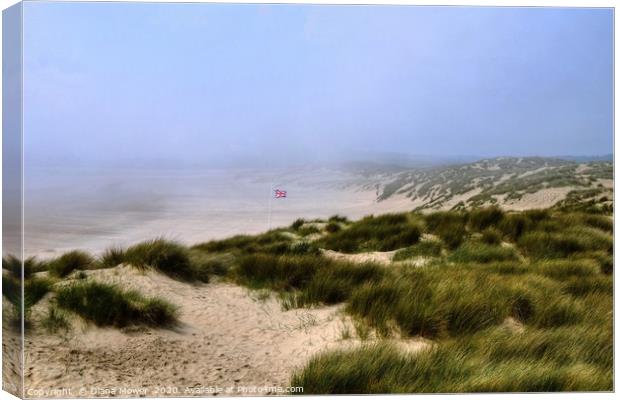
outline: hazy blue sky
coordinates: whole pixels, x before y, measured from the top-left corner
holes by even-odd
[[[612,11],[608,9],[483,8],[372,6],[231,5],[198,4],[34,3],[24,4],[24,92],[25,144],[30,160],[94,160],[163,159],[206,163],[247,157],[336,158],[368,151],[439,155],[587,155],[612,153]]]

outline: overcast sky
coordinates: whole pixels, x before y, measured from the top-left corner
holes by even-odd
[[[115,161],[162,159],[182,163],[214,163],[242,158],[313,159],[337,159],[367,152],[392,152],[431,155],[589,155],[612,153],[612,10],[606,9],[495,8],[371,6],[246,5],[126,3],[48,3],[24,2],[24,125],[27,162]]]

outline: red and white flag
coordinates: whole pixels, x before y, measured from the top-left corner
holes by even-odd
[[[275,193],[274,197],[277,198],[286,198],[287,196],[287,192],[283,190],[275,189]]]

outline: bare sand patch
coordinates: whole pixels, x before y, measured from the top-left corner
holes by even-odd
[[[465,203],[468,200],[472,197],[477,195],[482,192],[482,188],[478,187],[478,188],[473,189],[461,194],[456,195],[451,198],[447,201],[443,203],[439,209],[443,211],[450,210],[455,206],[461,202]],[[433,209],[428,211],[434,211]]]
[[[393,213],[410,211],[424,204],[424,200],[419,198],[415,199],[408,197],[404,194],[398,193],[391,196],[384,200],[378,201],[376,192],[373,190],[359,190],[346,193],[342,206],[341,213],[353,219],[358,219],[371,214],[378,215],[388,213]]]
[[[423,267],[429,264],[433,259],[434,258],[422,256],[416,256],[418,257],[414,257],[399,261],[394,262],[394,264],[399,265],[401,265],[413,267]]]
[[[382,264],[389,264],[397,250],[391,251],[381,252],[377,251],[373,252],[355,253],[353,254],[343,253],[331,250],[327,250],[321,249],[322,254],[327,257],[335,260],[348,261],[356,263],[361,263],[372,262]]]
[[[382,252],[377,251],[373,252],[356,253],[352,254],[337,252],[337,251],[321,249],[322,254],[326,257],[331,259],[351,262],[356,263],[366,263],[370,262],[385,265],[393,264],[394,265],[404,265],[414,267],[422,267],[428,264],[432,261],[431,257],[420,256],[398,261],[392,261],[394,256],[398,250]]]
[[[551,169],[547,166],[545,166],[533,170],[527,171],[518,176],[517,178],[522,178],[533,175],[537,174],[546,170]]]
[[[527,193],[523,195],[521,199],[513,202],[507,202],[502,204],[502,208],[509,210],[515,210],[520,211],[530,209],[536,209],[552,207],[558,202],[566,198],[567,194],[576,189],[573,187],[560,187],[556,188],[552,188],[542,189],[534,193]]]
[[[14,314],[13,306],[3,297],[2,304],[3,309],[2,312],[3,316],[2,335],[2,389],[16,396],[20,396],[22,391],[22,382],[21,378],[22,362],[22,341],[19,329],[13,326],[15,322],[11,320],[9,316]]]
[[[28,335],[26,341],[25,385],[26,389],[70,388],[73,396],[81,396],[80,388],[86,388],[88,397],[103,395],[89,392],[96,387],[119,388],[151,388],[146,396],[156,396],[152,388],[161,387],[177,388],[179,392],[168,395],[194,395],[191,388],[222,387],[287,386],[292,370],[302,366],[313,354],[338,346],[354,344],[355,340],[342,340],[342,331],[347,330],[353,332],[354,328],[338,306],[284,311],[278,301],[272,296],[259,300],[244,288],[226,283],[195,285],[176,281],[152,271],[141,272],[129,267],[121,266],[114,268],[87,272],[90,279],[138,290],[147,295],[156,295],[166,299],[180,307],[180,326],[174,330],[154,329],[121,330],[88,326],[78,327],[66,336],[48,334],[39,329]]]
[[[500,326],[505,329],[513,333],[523,333],[525,330],[524,324],[512,317],[507,317]]]
[[[579,164],[575,170],[575,173],[578,174],[585,172],[586,172],[592,169],[592,167],[586,164],[582,164],[584,163],[580,164]]]
[[[427,339],[420,337],[414,337],[407,340],[399,340],[394,343],[404,353],[414,354],[419,352],[425,350],[429,349],[433,344],[433,342]]]

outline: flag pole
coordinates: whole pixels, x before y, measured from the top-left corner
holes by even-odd
[[[273,182],[272,180],[270,187],[268,205],[268,231],[271,230],[271,219],[272,207],[273,187]]]

